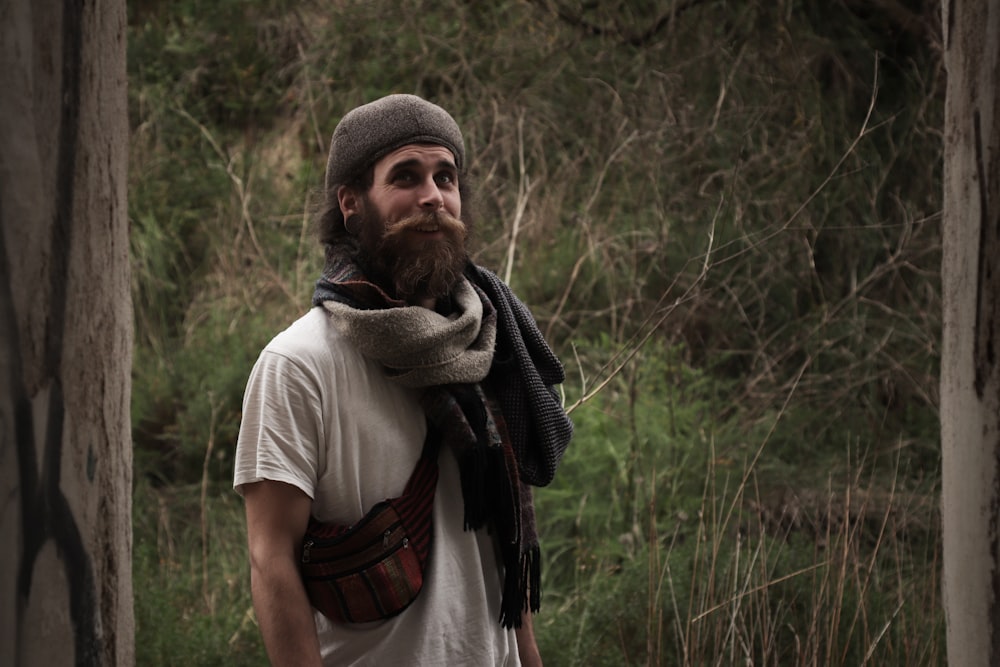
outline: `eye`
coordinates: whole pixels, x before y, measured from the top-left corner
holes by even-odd
[[[394,182],[406,184],[414,182],[416,178],[415,174],[411,171],[407,170],[403,170],[396,173],[393,177]]]
[[[449,172],[443,172],[436,175],[436,180],[439,184],[444,185],[449,185],[454,184],[457,180],[453,174]]]

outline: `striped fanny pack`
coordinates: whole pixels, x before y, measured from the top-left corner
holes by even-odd
[[[431,545],[433,504],[438,474],[436,461],[426,447],[401,496],[379,502],[358,522],[349,526],[320,522],[311,517],[303,542],[300,570],[311,604],[333,621],[359,623],[389,618],[403,611],[414,601],[422,588],[424,571]]]

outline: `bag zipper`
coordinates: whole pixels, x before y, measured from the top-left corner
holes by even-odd
[[[304,541],[301,559],[301,563],[306,564],[310,563],[311,558],[310,551],[312,547],[317,546],[317,542],[312,539]],[[397,523],[385,530],[382,536],[382,548],[384,549],[389,547],[392,536],[395,531],[402,527],[402,523]],[[399,548],[408,549],[409,537],[404,535],[401,541],[397,548],[390,553],[394,553]]]

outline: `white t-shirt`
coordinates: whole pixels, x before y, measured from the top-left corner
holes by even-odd
[[[234,487],[266,479],[293,484],[313,499],[312,513],[318,520],[350,524],[358,521],[376,502],[400,495],[415,466],[425,441],[426,426],[417,391],[396,385],[386,377],[377,363],[366,358],[330,324],[330,312],[316,306],[268,344],[253,368],[247,387],[235,461]],[[442,447],[439,459],[439,478],[434,507],[434,535],[423,588],[415,602],[399,615],[388,620],[362,624],[335,624],[316,610],[314,616],[325,665],[383,667],[424,665],[519,666],[515,635],[498,624],[502,581],[493,540],[486,531],[463,531],[464,511],[457,462],[448,447]]]

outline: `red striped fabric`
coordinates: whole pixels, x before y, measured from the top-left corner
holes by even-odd
[[[426,452],[418,462],[401,496],[378,503],[361,520],[350,526],[319,522],[311,518],[303,543],[301,574],[312,605],[332,620],[342,622],[367,622],[391,617],[401,612],[414,601],[422,588],[424,571],[431,547],[433,505],[438,476],[437,460]]]

